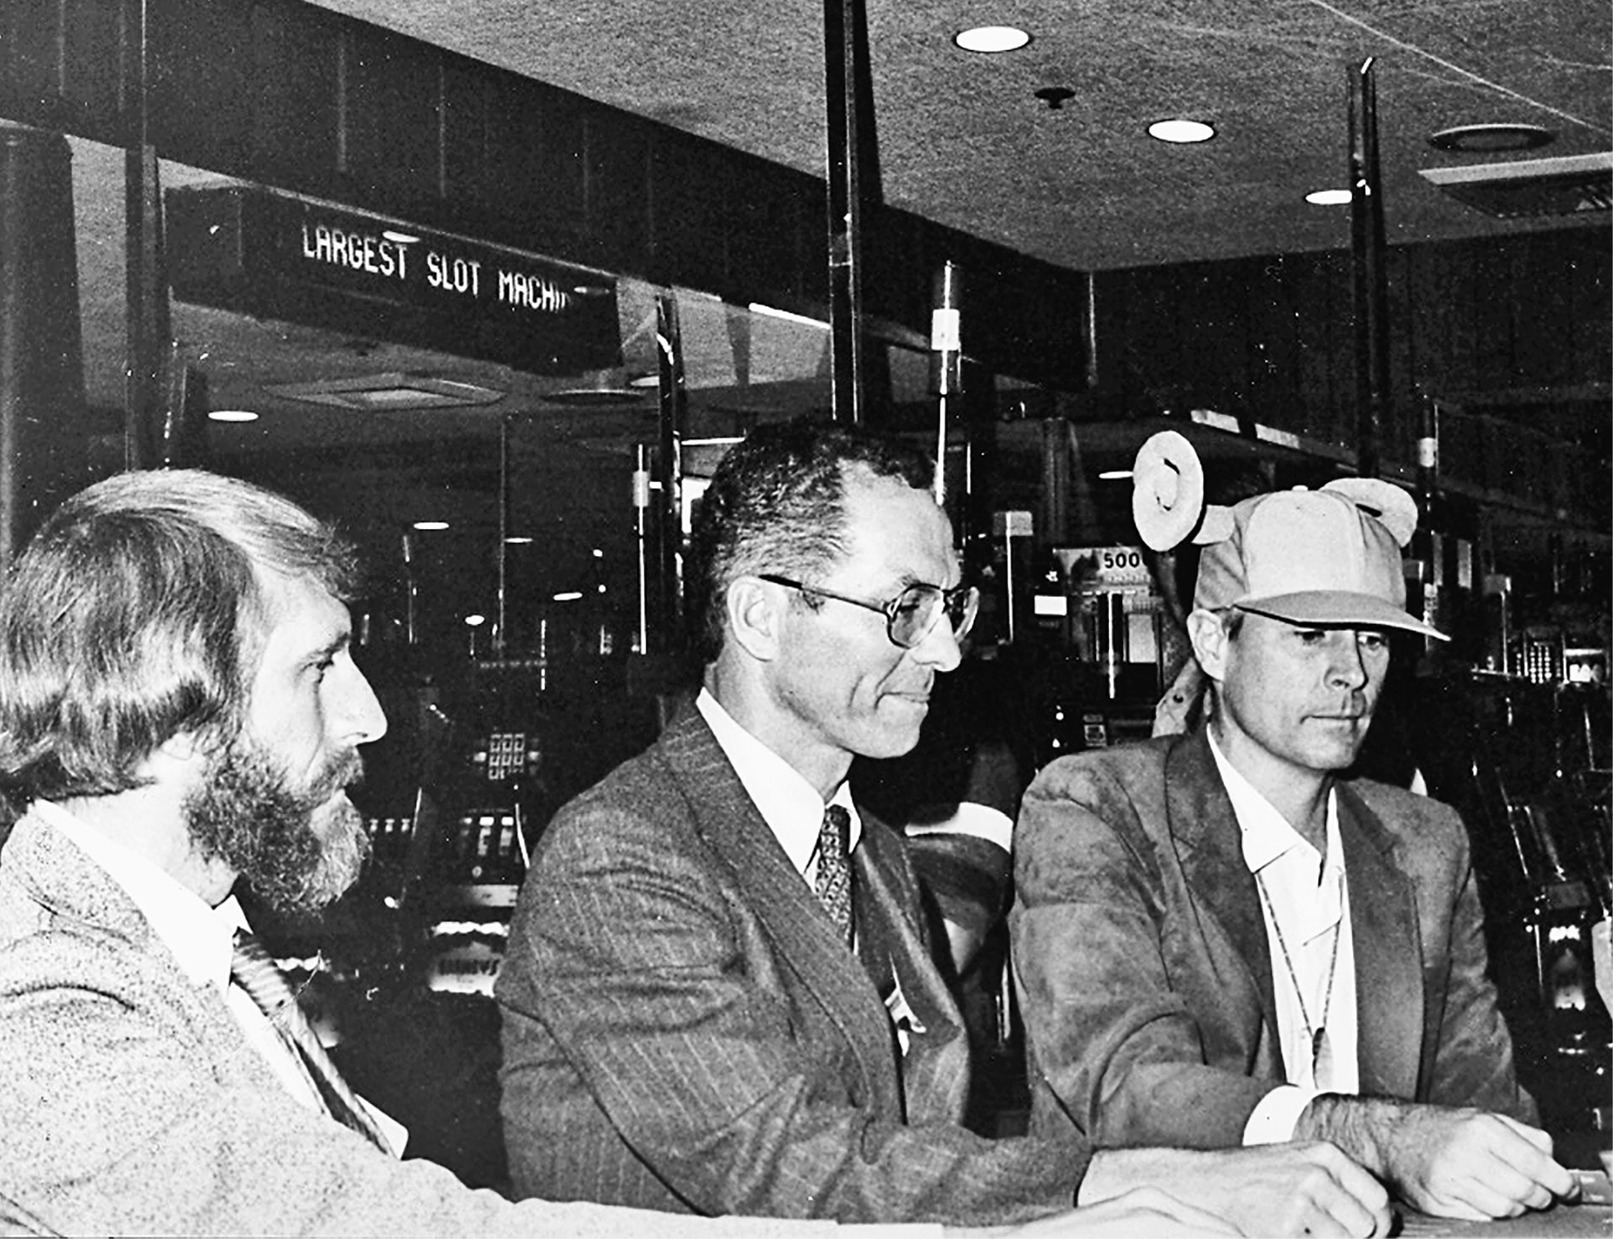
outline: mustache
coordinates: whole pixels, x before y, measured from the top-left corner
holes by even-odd
[[[333,755],[310,778],[306,800],[310,807],[322,804],[338,792],[361,784],[364,777],[364,760],[355,747]]]

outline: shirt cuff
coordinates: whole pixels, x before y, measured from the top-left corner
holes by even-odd
[[[983,839],[1000,847],[1005,851],[1011,851],[1013,823],[1007,814],[982,804],[964,802],[957,805],[956,812],[944,819],[909,823],[904,832],[911,837],[935,834],[957,834]]]
[[[1292,1139],[1294,1129],[1303,1110],[1320,1093],[1316,1090],[1290,1085],[1282,1085],[1267,1093],[1251,1112],[1244,1129],[1242,1143],[1246,1146],[1284,1142]]]

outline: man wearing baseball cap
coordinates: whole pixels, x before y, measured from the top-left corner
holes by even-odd
[[[1401,552],[1417,522],[1411,497],[1387,482],[1348,478],[1321,489],[1268,493],[1208,513],[1188,635],[1208,692],[1202,719],[1185,734],[1063,758],[1042,771],[1025,795],[1015,836],[1017,901],[1010,923],[1032,1069],[1032,1130],[1042,1135],[1073,1125],[1099,1147],[1150,1145],[1221,1147],[1296,1139],[1330,1139],[1420,1212],[1462,1218],[1509,1217],[1575,1191],[1514,1074],[1512,1045],[1491,986],[1466,833],[1456,812],[1434,800],[1350,774],[1382,690],[1393,631],[1441,636],[1406,612]]]

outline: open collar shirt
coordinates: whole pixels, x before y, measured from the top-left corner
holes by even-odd
[[[1320,1092],[1354,1094],[1359,1088],[1357,1009],[1353,945],[1349,913],[1347,879],[1340,837],[1336,791],[1329,790],[1326,813],[1325,856],[1299,834],[1273,805],[1227,760],[1210,732],[1210,747],[1239,824],[1243,859],[1264,895],[1261,901],[1268,942],[1279,1035],[1289,1082],[1266,1096],[1250,1116],[1243,1135],[1246,1145],[1288,1140],[1304,1107]],[[1308,1026],[1325,1025],[1328,1052],[1315,1064]]]

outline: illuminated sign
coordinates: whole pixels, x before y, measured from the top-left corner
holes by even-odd
[[[523,252],[447,236],[254,188],[174,189],[166,195],[167,255],[176,299],[436,350],[494,360],[536,373],[563,374],[606,368],[619,359],[619,332],[614,280],[597,272]]]

